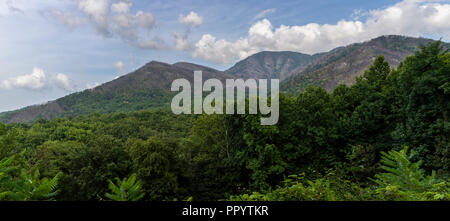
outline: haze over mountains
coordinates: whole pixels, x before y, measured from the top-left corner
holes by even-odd
[[[340,47],[325,53],[310,55],[294,52],[261,52],[253,55],[241,61],[226,71],[220,71],[212,68],[184,62],[169,64],[153,61],[133,72],[92,89],[72,94],[45,104],[27,107],[16,111],[1,113],[0,120],[7,123],[16,122],[28,122],[40,118],[49,119],[58,117],[83,115],[93,113],[107,113],[121,111],[132,111],[158,107],[168,107],[174,93],[170,92],[170,87],[174,79],[183,78],[193,81],[193,70],[203,70],[203,79],[216,78],[222,81],[231,78],[253,78],[257,79],[280,78],[282,91],[293,93],[299,93],[308,86],[321,86],[330,91],[340,83],[353,84],[355,77],[361,75],[372,63],[377,55],[383,55],[392,67],[396,66],[407,56],[413,53],[421,45],[425,45],[433,40],[421,38],[415,38],[399,36],[383,36],[363,43],[357,43],[344,47]],[[444,42],[444,47],[450,48],[450,44]]]

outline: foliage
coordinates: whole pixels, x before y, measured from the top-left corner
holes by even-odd
[[[11,156],[13,157],[6,158],[0,161],[0,199],[6,200],[21,201],[46,200],[52,200],[59,193],[57,188],[59,179],[62,174],[61,172],[57,173],[53,178],[41,178],[38,168],[33,172],[29,173],[24,169],[22,169],[19,175],[14,174],[14,171],[17,170],[17,167],[11,166],[15,157],[16,156]]]
[[[17,138],[18,132],[15,130],[11,130],[7,131],[6,125],[0,123],[0,159],[11,156],[13,154],[14,154],[17,149],[17,141],[16,136]]]
[[[120,178],[115,178],[116,182],[117,183],[115,183],[110,180],[109,179],[109,184],[108,186],[111,192],[112,193],[106,193],[105,196],[110,199],[114,201],[137,201],[143,198],[145,194],[146,193],[142,193],[142,185],[141,181],[136,181],[137,174],[132,174],[129,178],[125,178],[122,180],[118,179]]]
[[[440,200],[450,200],[450,185],[449,181],[436,179],[434,172],[429,176],[425,176],[424,170],[420,168],[421,162],[414,163],[410,162],[411,155],[407,155],[407,147],[400,151],[391,150],[388,153],[382,152],[383,156],[381,162],[384,166],[381,166],[386,172],[375,175],[375,179],[369,179],[375,182],[377,186],[364,188],[351,181],[344,178],[343,174],[335,173],[340,170],[331,171],[323,177],[311,180],[305,179],[304,174],[300,175],[292,175],[283,181],[283,185],[272,190],[263,193],[255,192],[248,194],[244,194],[230,197],[229,200],[236,201],[316,201],[320,200],[331,201],[368,200]]]
[[[363,200],[362,191],[358,185],[338,176],[333,172],[331,172],[324,176],[324,177],[311,180],[305,179],[304,174],[298,175],[291,175],[283,181],[283,185],[274,189],[274,190],[264,193],[255,192],[251,194],[246,194],[230,197],[230,200],[235,201],[316,201]]]
[[[58,173],[52,179],[46,178],[40,178],[39,170],[35,170],[34,173],[28,173],[22,170],[19,180],[12,182],[13,189],[7,193],[9,199],[16,201],[24,201],[47,200],[53,200],[58,193],[57,187],[59,178],[63,173]]]
[[[131,159],[132,165],[132,169],[136,172],[138,177],[143,180],[146,191],[147,198],[153,200],[169,200],[176,197],[179,191],[181,191],[178,186],[178,173],[177,169],[181,169],[179,163],[182,163],[176,158],[178,157],[174,154],[177,147],[177,145],[168,141],[164,142],[156,137],[152,137],[145,141],[138,139],[129,139],[126,144],[127,148],[126,150]]]
[[[12,163],[14,159],[14,156],[0,160],[0,200],[3,200],[9,193],[8,188],[5,187],[8,185],[10,185],[10,179],[9,175],[12,171],[16,169],[15,167],[11,166]]]
[[[0,124],[0,198],[23,200],[102,200],[107,193],[125,199],[132,200],[142,195],[129,192],[139,188],[146,195],[140,200],[218,200],[222,199],[243,200],[449,200],[450,125],[448,121],[449,104],[450,55],[437,42],[422,48],[393,70],[382,56],[377,57],[372,65],[351,86],[340,85],[331,93],[319,87],[308,87],[298,95],[280,94],[280,117],[277,125],[261,126],[260,115],[176,115],[165,109],[120,113],[96,114],[36,121],[30,124]],[[88,112],[99,107],[94,104],[83,109],[81,104],[79,112]],[[401,150],[404,146],[411,146],[411,153]],[[116,177],[125,177],[131,174],[137,174],[119,181]],[[75,101],[66,100],[68,106],[75,105]],[[75,96],[94,96],[86,93]],[[368,177],[375,177],[373,183]],[[108,191],[108,185],[115,190]],[[110,181],[115,179],[113,187]]]
[[[378,184],[378,188],[376,190],[376,196],[383,200],[439,200],[450,199],[450,184],[448,181],[436,179],[434,170],[430,176],[425,176],[425,171],[420,168],[422,161],[414,163],[410,161],[414,153],[407,155],[408,148],[406,147],[400,151],[391,150],[388,153],[382,152],[382,158],[381,163],[383,164],[382,168],[387,172],[376,175],[373,181]]]

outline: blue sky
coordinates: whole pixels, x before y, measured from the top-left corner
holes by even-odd
[[[44,102],[112,80],[118,76],[128,73],[152,60],[157,60],[169,63],[185,61],[206,65],[222,70],[231,66],[237,61],[257,52],[265,50],[276,51],[290,50],[311,54],[330,50],[336,47],[367,40],[384,34],[398,34],[412,36],[421,36],[448,41],[450,37],[450,1],[419,1],[415,0],[393,1],[380,0],[376,1],[299,0],[267,1],[247,0],[207,1],[181,0],[177,1],[119,0],[0,0],[0,111],[6,111]]]

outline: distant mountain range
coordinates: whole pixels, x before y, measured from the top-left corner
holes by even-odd
[[[286,92],[295,94],[301,92],[308,86],[321,86],[330,91],[340,83],[353,84],[355,77],[361,75],[372,63],[377,55],[383,55],[392,67],[396,66],[406,57],[418,49],[419,45],[425,45],[434,40],[399,36],[382,36],[363,43],[357,43],[334,49],[329,52],[310,55],[294,52],[261,52],[253,55],[239,62],[226,71],[220,71],[207,67],[185,62],[181,62],[170,65],[162,62],[153,61],[133,72],[94,88],[69,95],[42,105],[37,105],[10,112],[0,113],[0,120],[7,123],[16,122],[28,122],[40,118],[48,119],[59,117],[84,115],[92,113],[103,113],[132,111],[158,107],[168,107],[174,93],[170,92],[170,86],[174,79],[183,78],[193,82],[193,70],[203,70],[203,79],[214,78],[221,80],[236,78],[251,78],[258,79],[279,78],[281,82],[281,89]],[[450,48],[450,44],[444,42],[444,47]]]

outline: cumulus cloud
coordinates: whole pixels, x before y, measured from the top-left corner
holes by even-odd
[[[213,36],[209,34],[205,34],[195,45],[196,46],[192,56],[216,63],[228,64],[240,59],[244,59],[250,55],[263,50],[278,51],[287,50],[313,54],[314,53],[327,51],[339,46],[347,45],[351,43],[365,41],[378,36],[392,34],[414,36],[422,36],[426,35],[450,39],[450,4],[446,4],[437,2],[410,0],[406,0],[383,9],[367,11],[366,21],[354,20],[342,20],[334,24],[320,24],[312,23],[300,26],[290,26],[284,25],[274,28],[270,21],[266,19],[258,21],[249,28],[248,35],[236,41],[232,42],[222,39],[217,39]]]
[[[180,33],[175,32],[173,35],[174,35],[175,41],[175,46],[176,50],[184,51],[188,51],[192,49],[192,47],[190,43],[187,38],[188,38],[187,34],[184,35]]]
[[[109,1],[107,0],[78,0],[78,5],[79,9],[89,17],[94,23],[96,27],[98,32],[106,36],[112,35],[108,29],[109,23],[108,25],[109,17],[108,19],[109,5]]]
[[[192,50],[193,46],[192,45],[189,41],[188,39],[191,32],[191,29],[194,28],[199,27],[203,22],[203,17],[198,15],[198,14],[193,11],[192,11],[187,15],[180,14],[178,20],[179,23],[184,25],[186,28],[184,34],[182,34],[178,32],[173,32],[173,36],[175,40],[175,49],[181,51],[188,51]]]
[[[154,49],[159,47],[150,47],[149,43],[154,40],[148,38],[148,33],[147,31],[155,27],[155,18],[150,12],[146,12],[139,10],[135,13],[130,12],[133,4],[130,0],[121,0],[117,1],[105,0],[76,0],[79,10],[83,17],[77,16],[70,12],[55,10],[51,12],[52,16],[60,23],[72,28],[85,23],[93,24],[98,33],[107,38],[115,37],[119,37],[125,42],[133,46],[148,49]]]
[[[30,74],[22,75],[4,80],[0,84],[0,88],[6,90],[23,88],[22,89],[40,90],[51,86],[55,86],[62,89],[69,91],[74,91],[74,87],[70,78],[66,75],[62,73],[57,74],[56,76],[48,75],[45,72],[42,68],[35,67]]]
[[[152,14],[148,12],[138,11],[136,14],[137,22],[138,20],[139,24],[142,28],[149,29],[153,28],[155,24],[155,20]]]
[[[272,9],[267,9],[260,12],[256,15],[255,15],[253,19],[256,20],[264,18],[267,15],[275,12],[277,10],[274,8],[270,8]]]
[[[118,13],[125,14],[130,12],[130,7],[131,9],[132,4],[133,3],[129,2],[120,1],[120,2],[112,4],[111,7],[111,11]]]
[[[68,76],[62,73],[60,73],[56,75],[53,81],[55,82],[56,86],[67,91],[74,91],[74,87],[72,83],[72,82]]]
[[[46,79],[47,81],[46,75],[43,69],[39,68],[34,68],[31,74],[23,75],[8,79],[1,82],[0,86],[2,89],[6,89],[23,88],[37,90],[43,88],[46,84]]]
[[[198,15],[198,14],[193,11],[191,11],[188,15],[180,14],[178,19],[179,23],[189,26],[194,27],[199,27],[203,22],[203,17]]]
[[[116,35],[123,39],[126,42],[134,46],[140,47],[140,45],[147,45],[149,40],[144,38],[141,32],[147,30],[152,29],[155,25],[155,20],[152,14],[148,12],[138,11],[134,14],[130,13],[132,5],[133,5],[131,1],[119,1],[113,4],[109,7],[109,0],[78,0],[80,9],[85,15],[89,17],[96,27],[99,33],[106,37],[112,37]],[[151,47],[144,47],[141,48],[154,49]]]
[[[119,73],[124,73],[125,71],[125,67],[122,61],[119,61],[114,64],[114,65]]]
[[[209,34],[206,34],[196,43],[194,52],[192,53],[193,57],[200,58],[211,62],[216,63],[228,64],[236,60],[236,58],[241,59],[245,58],[259,51],[259,49],[250,45],[247,38],[242,38],[235,42],[229,42],[222,39],[218,40],[213,36]]]

